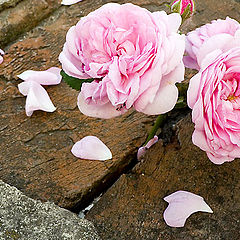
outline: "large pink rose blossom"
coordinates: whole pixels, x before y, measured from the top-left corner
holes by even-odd
[[[218,19],[219,20],[214,20],[210,23],[203,26],[195,30],[188,33],[186,37],[186,50],[187,56],[184,56],[184,63],[186,67],[199,70],[200,68],[200,64],[201,58],[199,58],[199,53],[201,48],[204,48],[205,45],[211,37],[215,37],[217,39],[214,46],[212,46],[213,49],[218,48],[218,44],[219,45],[225,44],[225,39],[230,36],[234,36],[235,32],[240,29],[240,24],[235,20],[228,17],[224,20]]]
[[[163,11],[152,13],[145,9],[131,4],[120,5],[115,3],[108,3],[80,20],[77,25],[70,28],[66,37],[66,42],[62,52],[59,57],[63,70],[69,75],[81,79],[94,78],[95,80],[90,83],[83,83],[81,91],[78,98],[78,105],[81,112],[89,116],[105,118],[109,118],[117,116],[125,112],[133,106],[137,111],[152,115],[164,113],[170,111],[174,106],[177,100],[178,94],[178,90],[174,83],[183,81],[184,75],[184,66],[182,61],[185,45],[185,36],[177,33],[179,27],[181,23],[181,19],[180,15],[175,13],[168,15]]]
[[[227,35],[222,40],[221,45],[217,36],[210,38],[204,48],[201,48],[198,53],[201,64],[199,73],[194,76],[190,81],[188,92],[188,104],[193,110],[192,115],[192,119],[195,124],[195,130],[192,137],[193,143],[198,146],[203,150],[207,152],[209,159],[216,164],[221,164],[227,161],[231,161],[240,157],[240,40],[240,30],[235,33],[235,36]],[[213,46],[217,46],[215,50],[213,50]]]

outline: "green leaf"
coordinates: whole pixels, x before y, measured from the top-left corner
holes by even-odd
[[[68,75],[67,75],[62,69],[60,73],[62,77],[62,78],[64,81],[65,82],[72,88],[76,90],[80,91],[83,83],[86,82],[91,82],[95,80],[93,78],[89,79],[81,79],[73,77]]]

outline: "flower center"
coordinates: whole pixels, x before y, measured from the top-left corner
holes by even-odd
[[[234,95],[229,95],[227,98],[227,100],[232,101],[236,100],[238,97]]]

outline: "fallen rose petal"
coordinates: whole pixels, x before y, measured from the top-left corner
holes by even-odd
[[[3,59],[2,55],[4,55],[4,52],[1,48],[0,50],[0,65],[3,61]]]
[[[86,136],[79,141],[74,144],[71,150],[72,154],[77,157],[79,158],[93,160],[107,160],[112,159],[112,154],[110,150],[101,140],[94,136]]]
[[[137,154],[137,158],[139,161],[141,157],[145,154],[147,149],[148,149],[157,142],[158,142],[158,137],[156,135],[151,139],[150,139],[146,145],[142,147],[139,148]]]
[[[201,196],[185,191],[177,191],[164,198],[165,201],[169,203],[169,204],[165,211],[164,212],[163,216],[166,223],[168,225],[172,227],[183,227],[185,223],[187,218],[192,214],[199,211],[211,213],[213,213],[212,209],[209,207]]]
[[[62,78],[60,74],[61,69],[56,67],[52,67],[47,70],[43,71],[38,71],[28,70],[18,75],[19,78],[25,81],[33,81],[42,85],[56,85],[60,83]]]
[[[42,110],[48,112],[52,112],[56,110],[56,109],[51,100],[46,90],[39,84],[33,81],[26,81],[19,84],[18,83],[18,88],[20,92],[21,93],[25,96],[27,96],[25,108],[27,116],[31,116],[34,110]]]
[[[79,2],[83,0],[62,0],[61,4],[64,5],[71,5]]]

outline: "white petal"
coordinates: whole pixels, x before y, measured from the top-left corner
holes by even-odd
[[[127,111],[124,107],[122,110],[116,110],[116,106],[115,108],[110,102],[106,102],[108,103],[102,105],[92,104],[88,104],[86,103],[82,93],[80,91],[78,98],[77,104],[79,109],[84,115],[92,117],[103,118],[107,119],[119,116]]]
[[[210,207],[209,207],[201,196],[185,191],[177,191],[168,196],[163,199],[169,203],[169,204],[163,214],[166,224],[172,227],[183,227],[185,223],[187,218],[193,213],[200,211],[204,212],[213,213],[213,212]]]
[[[81,1],[83,0],[62,0],[61,4],[64,5],[71,5]]]
[[[28,70],[18,75],[19,78],[25,81],[33,81],[38,83],[42,85],[55,85],[60,83],[62,78],[60,74],[61,69],[56,67],[52,67],[47,70],[43,71],[38,71]]]
[[[137,159],[140,160],[145,154],[147,150],[148,149],[157,142],[158,142],[158,138],[156,135],[151,139],[150,139],[146,145],[142,147],[139,148],[137,154]]]
[[[177,101],[178,95],[178,91],[177,87],[173,84],[165,84],[165,86],[160,87],[153,101],[153,102],[148,104],[145,109],[142,110],[142,112],[149,115],[153,115],[162,114],[167,112],[173,109]]]
[[[0,65],[3,61],[3,59],[2,55],[4,55],[4,52],[1,48],[0,50]]]
[[[101,140],[94,136],[86,136],[79,141],[74,144],[71,151],[73,155],[79,158],[93,160],[107,160],[112,159],[112,154],[110,150]]]
[[[35,82],[31,81],[25,81],[27,82],[23,82],[18,85],[19,91],[25,96],[27,96],[25,108],[27,117],[28,116],[31,116],[34,110],[41,110],[49,112],[52,112],[56,110],[56,109],[48,95],[47,91],[39,84]]]
[[[146,146],[142,146],[144,147],[140,147],[138,150],[137,154],[137,158],[140,162],[140,160],[145,154],[147,149]]]

